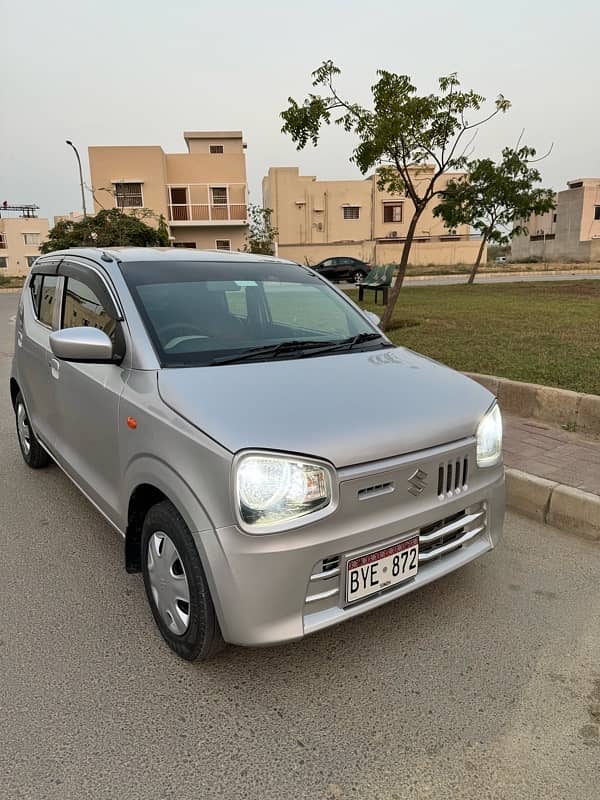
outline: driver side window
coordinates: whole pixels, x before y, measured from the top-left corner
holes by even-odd
[[[64,296],[62,328],[83,327],[93,327],[103,331],[112,339],[114,344],[117,321],[110,317],[93,290],[83,282],[73,277],[67,277]]]

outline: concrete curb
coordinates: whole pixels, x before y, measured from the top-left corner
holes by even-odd
[[[509,380],[504,378],[473,373],[463,373],[487,388],[498,397],[498,401],[502,410],[507,413],[562,425],[572,425],[580,432],[600,433],[600,396],[575,392],[558,388]]]
[[[21,288],[0,288],[0,293],[19,293],[21,292]]]
[[[600,496],[593,494],[514,469],[505,469],[507,506],[518,512],[564,531],[576,534],[595,541],[600,541]]]

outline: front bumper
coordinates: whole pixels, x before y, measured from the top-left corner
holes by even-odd
[[[493,548],[501,536],[504,516],[504,466],[476,469],[474,442],[471,438],[453,445],[391,460],[340,471],[340,505],[328,518],[292,531],[267,535],[248,535],[235,526],[195,535],[204,560],[223,636],[230,643],[249,646],[274,644],[298,639],[307,634],[357,616],[440,578]],[[349,606],[345,605],[345,554],[407,537],[411,532],[420,536],[419,571],[414,578]],[[431,477],[422,495],[414,496],[405,490],[416,467]]]

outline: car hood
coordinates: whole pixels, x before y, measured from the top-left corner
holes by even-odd
[[[248,448],[270,449],[320,457],[340,467],[387,458],[446,443],[475,434],[478,423],[493,402],[493,395],[480,385],[451,369],[403,348],[394,348],[318,357],[207,367],[161,369],[158,379],[159,391],[165,403],[192,424],[232,452]]]

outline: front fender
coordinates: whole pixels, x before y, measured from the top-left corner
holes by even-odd
[[[224,624],[223,614],[208,553],[216,547],[220,548],[213,523],[201,500],[188,483],[166,462],[156,456],[147,454],[136,457],[128,464],[123,481],[123,508],[128,509],[130,499],[137,488],[143,485],[148,485],[157,489],[168,499],[181,515],[191,533],[202,563],[220,625]],[[126,550],[130,531],[126,519],[122,530],[126,530]]]

